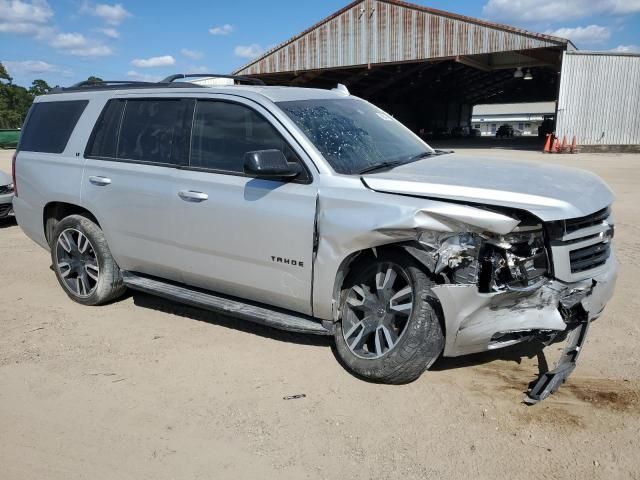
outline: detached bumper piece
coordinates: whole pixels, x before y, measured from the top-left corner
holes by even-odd
[[[566,381],[575,368],[577,360],[582,349],[590,324],[590,320],[584,320],[574,329],[569,334],[564,348],[560,358],[556,364],[554,369],[548,372],[541,374],[535,384],[529,391],[524,399],[524,403],[531,405],[538,403],[557,391]]]

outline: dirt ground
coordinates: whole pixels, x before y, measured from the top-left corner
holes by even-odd
[[[621,269],[616,295],[603,316],[593,326],[578,367],[568,383],[555,396],[532,408],[521,403],[527,383],[535,378],[539,360],[523,347],[460,359],[442,359],[416,382],[403,386],[382,386],[358,380],[345,371],[336,360],[329,340],[282,333],[135,293],[107,307],[91,308],[72,303],[59,287],[50,268],[49,254],[26,238],[14,222],[3,222],[0,232],[0,479],[153,479],[290,478],[294,479],[481,478],[640,478],[640,333],[638,284],[640,277],[640,155],[579,155],[545,156],[540,153],[493,149],[464,150],[479,156],[528,159],[583,167],[603,177],[616,193],[616,247]],[[11,151],[0,151],[0,169],[9,171]],[[283,396],[305,394],[306,398],[284,401]],[[546,352],[551,358],[558,353],[557,345]]]

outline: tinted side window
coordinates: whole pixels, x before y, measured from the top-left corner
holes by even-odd
[[[39,102],[32,105],[25,127],[22,133],[19,148],[26,151],[50,153],[63,153],[73,130],[88,103],[85,99],[78,101]]]
[[[290,162],[300,163],[297,156],[273,126],[268,121],[255,111],[242,105],[227,102],[215,101],[197,101],[192,134],[190,166],[202,168],[232,172],[243,172],[244,155],[248,152],[260,150],[275,149],[281,150]]]
[[[92,135],[93,141],[88,151],[88,156],[92,157],[109,158],[116,158],[116,154],[119,128],[125,103],[125,100],[110,100],[103,111],[96,125]]]
[[[117,158],[164,164],[187,164],[186,136],[183,131],[186,119],[191,102],[187,100],[171,99],[143,99],[139,100],[127,100],[123,117],[118,144]]]

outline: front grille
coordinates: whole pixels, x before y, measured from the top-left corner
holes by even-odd
[[[13,192],[14,191],[12,186],[10,185],[2,185],[4,186],[0,186],[0,195],[8,194]]]
[[[12,204],[3,204],[1,205],[0,206],[0,217],[4,217],[8,215],[12,210]]]
[[[561,221],[550,222],[545,225],[551,249],[554,276],[558,279],[567,282],[573,282],[586,279],[593,275],[599,273],[597,269],[604,266],[612,254],[611,240],[614,232],[611,222],[611,213],[610,208],[605,208],[587,216]]]
[[[605,208],[593,214],[583,217],[571,219],[565,221],[565,232],[568,234],[583,229],[601,224],[604,221],[610,216],[610,208]]]
[[[573,274],[591,270],[605,264],[611,253],[611,247],[609,242],[605,242],[570,251],[570,259],[571,273]]]

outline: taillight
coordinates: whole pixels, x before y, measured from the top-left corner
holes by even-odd
[[[13,154],[12,161],[12,177],[14,188],[14,196],[18,198],[18,188],[16,178],[16,167],[17,151]]]

